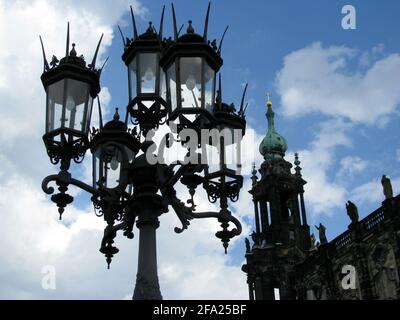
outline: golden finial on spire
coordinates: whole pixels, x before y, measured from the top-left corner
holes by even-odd
[[[266,106],[268,107],[272,107],[272,103],[270,99],[270,93],[267,93],[267,99]]]

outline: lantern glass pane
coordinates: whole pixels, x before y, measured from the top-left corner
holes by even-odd
[[[125,147],[125,152],[128,159],[128,162],[131,163],[132,163],[135,158],[136,154],[134,151],[127,147]]]
[[[101,164],[101,160],[100,156],[101,154],[100,147],[99,147],[97,148],[96,148],[93,154],[93,169],[92,167],[93,173],[93,187],[96,188],[98,187],[97,183],[99,180],[99,178],[103,176],[103,172],[102,171],[103,167]]]
[[[214,96],[215,92],[214,87],[215,89],[215,72],[205,61],[204,64],[204,86],[205,106],[204,104],[205,109],[212,113],[213,109],[213,105],[215,100]]]
[[[225,153],[224,162],[227,168],[232,170],[236,172],[238,174],[240,174],[240,170],[241,168],[240,163],[241,153],[240,155],[241,150],[241,146],[240,141],[239,143],[235,143],[228,145],[225,146]]]
[[[133,187],[133,185],[132,184],[128,184],[125,190],[125,192],[129,194],[130,195],[132,195],[134,190]]]
[[[113,156],[108,161],[104,161],[103,166],[104,164],[105,179],[107,188],[114,188],[118,186],[120,181],[121,161],[121,153],[116,147],[113,153],[113,154]]]
[[[202,162],[207,164],[208,166],[208,173],[210,174],[216,172],[220,170],[220,153],[219,146],[217,145],[213,145],[203,144],[202,149]]]
[[[128,74],[130,85],[130,95],[131,99],[134,99],[137,95],[137,72],[136,59],[135,57],[129,65],[128,70]]]
[[[83,130],[86,135],[89,131],[91,122],[92,111],[93,103],[93,98],[92,98],[89,93],[88,99],[88,103],[87,105],[85,118],[84,122],[84,126],[85,126]]]
[[[62,80],[50,85],[47,89],[47,111],[46,128],[46,132],[49,132],[64,126],[63,125],[64,123],[62,114],[64,95],[64,85],[66,80]]]
[[[140,79],[141,83],[140,85],[141,93],[155,93],[156,87],[156,79],[158,64],[157,53],[142,53],[139,55],[140,71]]]
[[[71,79],[67,79],[67,90],[65,110],[65,120],[68,127],[77,131],[84,132],[86,127],[85,122],[87,111],[86,111],[89,93],[89,84],[84,82]]]
[[[202,68],[202,59],[198,57],[184,57],[180,59],[180,78],[181,108],[201,108],[202,106],[201,96],[202,86],[201,76]]]
[[[166,76],[163,70],[160,67],[160,95],[163,100],[166,101],[167,94],[166,81]]]
[[[177,91],[176,76],[175,63],[173,63],[167,71],[167,78],[169,94],[169,103],[171,107],[171,111],[174,111],[177,107]]]

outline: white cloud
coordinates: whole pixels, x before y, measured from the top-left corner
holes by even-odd
[[[331,178],[328,171],[335,162],[335,152],[337,147],[351,147],[351,141],[347,133],[352,125],[340,119],[333,119],[320,124],[318,133],[315,136],[308,149],[298,151],[301,162],[302,172],[304,179],[308,182],[305,186],[305,197],[307,204],[311,205],[313,215],[322,214],[332,214],[332,209],[343,204],[345,200],[346,189]],[[292,163],[293,157],[290,152],[288,158]]]
[[[396,84],[400,81],[400,56],[396,54],[388,55],[380,59],[375,59],[373,64],[363,72],[351,67],[351,63],[360,59],[357,51],[343,46],[333,46],[325,48],[318,42],[309,46],[291,53],[284,58],[284,64],[276,79],[277,90],[281,96],[284,113],[288,116],[303,116],[309,113],[315,112],[330,116],[341,116],[358,123],[375,124],[385,119],[396,110],[400,101],[400,92]],[[378,47],[374,52],[383,52]]]
[[[368,166],[369,165],[369,161],[359,158],[361,157],[355,156],[346,156],[340,160],[340,165],[341,167],[338,172],[336,176],[340,179],[348,179],[352,178],[356,174],[360,173],[365,170]]]

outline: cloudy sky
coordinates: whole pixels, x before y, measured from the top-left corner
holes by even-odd
[[[400,43],[398,39],[400,4],[396,0],[344,1],[277,0],[237,1],[219,0],[212,3],[209,32],[211,39],[220,38],[225,26],[230,25],[222,50],[224,61],[222,72],[225,101],[239,103],[244,82],[249,82],[245,169],[247,175],[253,160],[259,165],[258,143],[266,131],[265,106],[266,93],[270,91],[274,104],[277,130],[287,138],[289,146],[286,158],[292,162],[294,152],[299,152],[305,178],[308,182],[305,196],[310,226],[321,222],[327,226],[327,239],[332,239],[345,230],[349,222],[345,209],[345,202],[350,199],[358,205],[361,218],[378,207],[383,199],[379,178],[384,173],[391,177],[395,193],[400,189],[400,146],[397,139],[398,133],[400,93]],[[0,161],[0,299],[125,299],[131,297],[137,267],[138,237],[128,240],[119,236],[116,241],[120,251],[107,271],[103,255],[98,252],[104,226],[102,219],[95,216],[87,194],[71,188],[76,201],[66,209],[63,221],[59,223],[56,206],[41,191],[40,184],[43,177],[56,172],[57,168],[50,165],[41,138],[44,132],[45,96],[40,78],[43,68],[38,35],[42,35],[48,57],[54,54],[61,58],[64,52],[67,20],[71,26],[71,41],[76,42],[76,50],[90,61],[100,34],[105,33],[99,60],[111,56],[102,76],[101,98],[106,117],[111,117],[116,105],[123,110],[128,100],[126,70],[121,58],[122,46],[117,24],[127,36],[132,36],[128,5],[133,5],[140,33],[144,31],[150,19],[158,27],[163,1],[105,0],[56,1],[44,0],[0,0]],[[239,202],[231,207],[245,227],[242,236],[231,242],[229,254],[224,256],[221,243],[213,236],[219,225],[213,221],[193,221],[188,231],[178,235],[172,229],[179,223],[173,212],[163,215],[157,236],[160,285],[166,299],[247,298],[246,279],[240,268],[244,261],[244,239],[253,229],[251,200],[247,192],[251,185],[247,178]],[[201,33],[207,1],[175,0],[178,25],[192,19],[195,30]],[[356,30],[345,30],[341,27],[342,7],[350,2],[356,9]],[[90,183],[90,154],[83,165],[72,167],[73,176]],[[49,266],[56,271],[56,290],[45,290],[42,286],[43,275]],[[165,34],[171,34],[171,14],[168,0],[167,4]],[[200,191],[198,198],[200,211],[209,208]],[[178,188],[183,199],[188,196],[183,188]]]

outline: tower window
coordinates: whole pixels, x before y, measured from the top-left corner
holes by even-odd
[[[280,300],[280,289],[278,288],[274,288],[274,299],[276,300]]]

